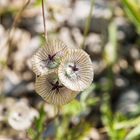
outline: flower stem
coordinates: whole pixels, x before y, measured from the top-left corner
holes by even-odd
[[[42,0],[42,14],[43,18],[44,30],[44,35],[46,40],[47,38],[47,32],[45,19],[45,14],[44,10],[45,12],[44,7],[44,0]]]
[[[81,46],[82,49],[85,49],[85,43],[87,35],[88,34],[91,22],[91,18],[94,4],[94,0],[91,0],[90,8],[89,15],[87,17],[84,30],[84,38],[82,43]]]

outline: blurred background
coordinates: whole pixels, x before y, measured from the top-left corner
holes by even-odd
[[[93,64],[94,72],[94,81],[90,87],[78,95],[78,97],[70,103],[60,108],[60,114],[56,116],[56,107],[45,103],[41,97],[34,90],[35,75],[31,69],[31,58],[38,48],[44,45],[43,31],[44,33],[41,5],[41,0],[30,0],[29,2],[24,0],[0,0],[0,140],[140,140],[140,0],[46,0],[45,5],[45,13],[47,29],[49,38],[56,38],[61,40],[71,47],[77,48],[83,45],[86,51],[90,56]]]

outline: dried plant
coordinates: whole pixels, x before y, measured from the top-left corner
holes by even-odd
[[[35,117],[38,117],[39,114],[38,113],[35,109],[29,108],[29,107],[26,103],[22,102],[19,102],[15,104],[11,110],[9,114],[8,119],[9,125],[13,128],[17,130],[24,130],[28,129],[31,125]]]
[[[58,106],[61,105],[65,104],[71,101],[77,94],[77,92],[71,90],[66,87],[60,82],[57,74],[56,73],[52,73],[47,75],[41,76],[40,77],[36,79],[35,88],[38,94],[47,102],[51,104],[58,105]]]
[[[80,49],[69,49],[68,55],[63,59],[59,68],[58,73],[60,80],[65,86],[72,90],[77,91],[82,91],[88,87],[92,83],[93,79],[93,68],[92,63],[88,54],[84,51]]]
[[[67,51],[67,47],[63,42],[56,40],[49,40],[47,41],[46,42],[46,43],[45,47],[41,48],[39,48],[39,49],[35,55],[33,56],[32,61],[32,66],[34,73],[38,76],[45,74],[48,74],[57,70],[58,67],[63,56],[65,56],[65,55]]]
[[[58,105],[62,105],[66,104],[76,97],[78,91],[82,91],[87,88],[92,83],[93,79],[93,70],[92,63],[89,56],[86,52],[81,49],[71,49],[66,46],[63,42],[55,40],[49,40],[46,28],[46,26],[44,8],[44,0],[42,0],[42,11],[44,27],[44,33],[46,41],[46,45],[42,48],[39,48],[39,49],[32,59],[32,64],[34,73],[37,75],[35,87],[37,93],[47,102],[51,104]]]

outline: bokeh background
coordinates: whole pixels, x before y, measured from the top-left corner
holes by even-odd
[[[45,5],[45,15],[48,34],[48,38],[55,38],[61,40],[70,47],[79,48],[82,44],[86,51],[90,56],[92,60],[94,71],[94,79],[92,85],[87,89],[79,94],[76,99],[67,105],[61,107],[59,114],[57,115],[57,108],[46,103],[34,90],[35,75],[31,69],[31,58],[38,48],[44,46],[44,42],[43,31],[44,33],[41,5],[41,0],[30,0],[29,3],[24,0],[0,0],[0,140],[140,140],[140,0],[46,0]]]

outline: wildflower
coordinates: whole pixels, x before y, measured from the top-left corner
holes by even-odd
[[[58,76],[56,73],[52,73],[50,74],[41,76],[36,79],[35,87],[36,91],[47,103],[57,105],[62,105],[67,103],[71,101],[77,94],[78,93],[67,88],[59,81]]]
[[[38,52],[33,56],[32,61],[32,66],[34,73],[38,76],[45,74],[47,74],[55,71],[58,67],[60,63],[61,58],[65,55],[67,48],[65,44],[63,42],[54,40],[48,41],[48,39],[46,42],[46,46],[42,48],[39,48]]]
[[[81,91],[85,89],[92,83],[93,77],[93,70],[92,63],[88,54],[87,53],[80,49],[71,49],[68,51],[68,55],[65,57],[63,59],[58,69],[58,76],[63,85],[64,85],[68,88],[74,91]]]
[[[9,115],[8,119],[9,125],[13,128],[17,130],[23,130],[28,129],[31,125],[34,118],[38,116],[38,112],[34,109],[30,108],[26,103],[22,102],[19,102],[15,104],[12,109]]]

